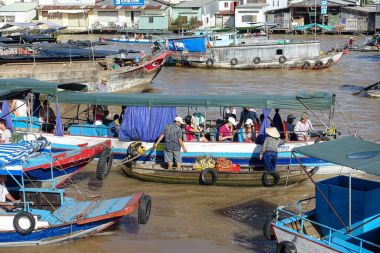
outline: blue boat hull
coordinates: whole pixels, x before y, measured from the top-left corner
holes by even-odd
[[[75,223],[58,226],[51,227],[46,229],[37,230],[26,236],[24,236],[16,232],[0,232],[0,246],[20,246],[41,245],[60,242],[70,240],[82,238],[92,235],[101,231],[118,221],[121,217],[116,217],[108,219],[80,225]]]

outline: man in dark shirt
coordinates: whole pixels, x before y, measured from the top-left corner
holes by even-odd
[[[239,124],[238,124],[237,128],[239,128],[244,125],[245,122],[249,119],[251,119],[255,125],[260,126],[260,120],[257,115],[257,114],[252,108],[248,107],[244,107],[242,112],[241,112]]]
[[[184,123],[182,117],[176,117],[174,123],[166,126],[163,134],[161,134],[157,141],[154,145],[154,150],[165,136],[165,143],[164,158],[168,165],[168,169],[172,171],[173,163],[175,161],[178,171],[181,167],[181,147],[186,154],[187,150],[182,140],[182,129],[179,127]]]

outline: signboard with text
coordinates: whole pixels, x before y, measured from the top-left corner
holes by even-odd
[[[327,0],[322,0],[321,5],[321,15],[327,15],[327,7],[328,3]]]
[[[117,6],[144,6],[144,0],[113,0],[114,5]]]

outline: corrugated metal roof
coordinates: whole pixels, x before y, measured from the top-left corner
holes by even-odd
[[[34,9],[37,7],[37,3],[13,3],[13,4],[2,6],[4,7],[0,7],[0,12],[26,12]]]
[[[182,2],[172,7],[177,8],[175,7],[182,8],[198,8],[215,1],[218,1],[216,0],[195,0],[191,1],[188,1]]]

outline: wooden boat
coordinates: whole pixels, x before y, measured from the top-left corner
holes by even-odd
[[[49,91],[54,93],[60,104],[104,105],[127,106],[133,109],[133,106],[154,108],[167,107],[174,109],[174,107],[185,108],[190,106],[200,108],[204,107],[208,108],[215,107],[234,106],[238,107],[245,106],[260,108],[273,108],[297,110],[305,110],[305,106],[311,111],[325,111],[325,115],[333,115],[332,109],[335,103],[335,95],[326,93],[302,94],[294,96],[273,96],[253,94],[226,95],[222,97],[215,95],[199,95],[195,96],[181,95],[174,96],[157,94],[107,94]],[[180,152],[185,165],[193,165],[199,156],[210,156],[214,158],[224,157],[239,165],[249,167],[261,167],[263,163],[258,159],[262,145],[254,142],[243,142],[239,134],[236,142],[220,142],[216,141],[218,128],[214,119],[209,122],[210,133],[210,142],[185,142],[188,152]],[[91,145],[108,138],[107,133],[108,127],[104,125],[96,125],[78,123],[69,125],[63,138],[47,133],[40,133],[52,143],[52,151],[57,152],[78,149],[78,145],[85,143]],[[284,144],[279,147],[278,166],[298,165],[297,161],[291,157],[291,150],[296,147],[313,144],[319,138],[314,138],[307,141],[294,141],[287,139]],[[134,141],[143,138],[138,136],[132,140],[121,140],[117,138],[110,138],[113,156],[117,160],[127,160],[130,153],[130,146]],[[300,158],[305,165],[312,167],[320,166],[319,173],[333,174],[351,172],[343,167],[305,156]],[[160,144],[156,150],[148,152],[139,157],[136,162],[153,164],[163,162],[164,144]],[[0,87],[22,87],[21,83],[10,80],[0,80]],[[141,142],[147,149],[152,149],[154,139]],[[33,121],[37,132],[41,126],[36,117]],[[33,92],[44,93],[36,82]],[[23,88],[31,87],[32,82],[25,80]],[[332,121],[328,123],[321,122],[328,128]],[[166,118],[167,122],[171,123],[172,119]],[[150,124],[144,123],[148,129]],[[79,114],[74,118],[79,119]],[[331,136],[336,135],[332,132]]]
[[[307,179],[307,175],[298,168],[283,168],[279,169],[275,172],[270,173],[260,170],[249,168],[244,168],[239,172],[220,172],[208,169],[206,173],[205,169],[200,171],[187,167],[182,170],[168,170],[158,164],[153,165],[135,164],[131,164],[122,168],[122,169],[127,176],[144,181],[160,183],[179,184],[203,184],[223,186],[242,186],[249,187],[260,186],[289,185],[297,183],[301,183]],[[318,168],[316,168],[312,171],[312,175],[317,172]]]
[[[139,210],[138,220],[140,224],[146,224],[149,218],[151,205],[150,197],[141,192],[128,196],[110,199],[94,198],[78,201],[74,198],[66,195],[64,190],[57,189],[53,186],[52,188],[29,188],[24,186],[24,181],[26,178],[23,172],[22,163],[25,158],[30,154],[29,149],[24,149],[14,148],[11,155],[7,155],[1,154],[1,164],[0,175],[5,175],[9,177],[7,183],[15,186],[7,188],[15,199],[20,199],[20,203],[1,202],[1,206],[5,208],[0,208],[0,247],[13,247],[43,245],[62,242],[91,236],[107,228],[120,220],[124,216],[132,214],[135,210]]]
[[[248,44],[235,44],[231,46],[211,46],[205,37],[188,37],[175,39],[175,44],[182,47],[175,46],[170,48],[171,54],[171,58],[168,62],[180,63],[186,66],[216,69],[240,69],[244,70],[265,69],[281,69],[285,68],[296,69],[321,69],[329,67],[338,62],[347,51],[330,52],[321,54],[320,43],[316,41],[264,41],[260,43]]]
[[[91,90],[95,90],[95,84],[99,82],[101,78],[107,78],[107,87],[109,92],[132,90],[141,91],[147,88],[151,82],[159,73],[169,55],[169,52],[162,52],[152,56],[139,57],[138,61],[117,59],[123,55],[119,54],[113,58],[103,56],[102,58],[91,58],[80,55],[77,57],[64,56],[66,57],[38,56],[31,55],[23,56],[4,56],[0,57],[0,78],[32,78],[44,81],[50,81],[62,83],[85,83]],[[118,62],[124,62],[119,66]]]
[[[84,144],[80,145],[77,150],[70,150],[72,151],[54,153],[50,156],[46,156],[45,149],[41,152],[35,153],[29,156],[27,161],[23,165],[23,169],[28,183],[29,182],[38,181],[37,185],[41,187],[47,187],[51,183],[51,179],[53,175],[55,187],[59,187],[61,186],[74,175],[79,172],[97,157],[99,157],[98,165],[96,173],[98,179],[104,179],[108,174],[112,165],[112,154],[110,148],[111,140],[106,140],[90,146]]]
[[[314,205],[310,202],[314,197],[298,201],[295,205],[297,212],[288,205],[282,206],[276,209],[272,217],[268,219],[264,226],[263,231],[267,239],[277,240],[277,252],[288,252],[309,253],[322,252],[331,253],[335,252],[352,253],[364,252],[369,253],[380,252],[380,225],[379,221],[380,215],[380,205],[377,197],[380,192],[380,182],[371,180],[355,178],[350,176],[339,176],[321,181],[316,183],[312,180],[315,185],[315,208],[311,209]],[[379,169],[380,163],[380,144],[364,141],[354,137],[344,137],[333,141],[297,148],[293,151],[296,153],[305,154],[334,163],[352,167],[380,177]]]

